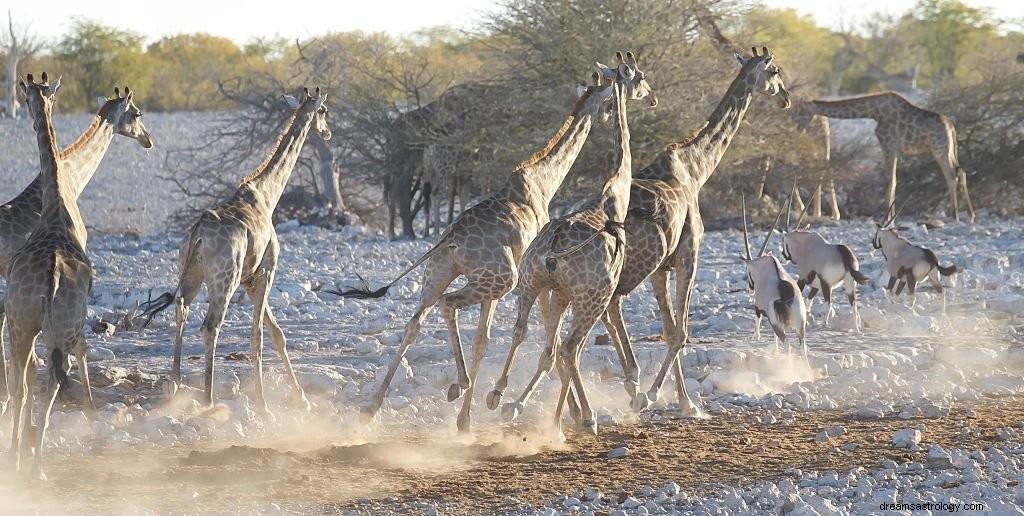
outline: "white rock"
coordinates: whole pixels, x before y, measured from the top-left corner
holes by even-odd
[[[87,349],[86,354],[88,361],[93,362],[109,361],[115,359],[115,355],[113,351],[107,348],[98,346],[89,346]]]
[[[921,441],[922,435],[920,431],[916,429],[902,429],[893,433],[892,438],[893,447],[900,448],[916,449]]]
[[[623,447],[618,447],[613,449],[608,452],[606,456],[611,459],[621,458],[627,456],[630,452],[629,448],[625,446],[621,446]]]

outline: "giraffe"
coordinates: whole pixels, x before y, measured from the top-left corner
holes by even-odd
[[[76,354],[85,400],[85,411],[93,420],[96,416],[87,370],[84,326],[93,273],[85,248],[86,232],[70,183],[65,180],[51,119],[53,102],[60,83],[59,76],[51,85],[44,71],[38,84],[29,73],[19,84],[34,122],[40,158],[42,222],[34,228],[25,243],[12,257],[8,271],[8,291],[4,302],[11,332],[13,370],[17,371],[13,400],[13,426],[11,451],[16,471],[20,470],[21,438],[32,419],[32,391],[36,376],[35,342],[41,332],[45,343],[49,377],[41,401],[40,418],[32,476],[45,480],[41,461],[44,436],[51,410],[58,392],[68,387],[69,354]]]
[[[344,297],[380,298],[400,279],[425,262],[427,269],[417,309],[405,328],[402,342],[381,383],[361,410],[363,420],[372,419],[381,407],[395,373],[409,347],[415,342],[422,322],[434,305],[440,303],[440,312],[446,323],[459,377],[448,389],[447,397],[450,402],[466,394],[456,422],[459,432],[468,432],[474,384],[480,363],[486,352],[496,302],[515,287],[518,281],[518,266],[526,248],[547,221],[550,201],[574,162],[587,138],[595,118],[606,117],[612,87],[591,86],[580,90],[581,95],[564,124],[545,147],[517,166],[495,193],[462,212],[440,237],[435,245],[390,283],[374,291],[365,286],[336,293]],[[620,63],[617,70],[595,63],[605,78],[621,78],[627,98],[636,100],[649,97],[650,105],[656,105],[657,101],[642,71],[633,64]],[[475,304],[480,304],[480,316],[473,344],[472,369],[467,371],[457,319],[458,310]],[[466,276],[466,286],[452,292],[444,292],[458,276]]]
[[[154,146],[152,137],[143,124],[141,110],[134,104],[132,91],[126,86],[123,95],[117,87],[113,98],[99,97],[99,110],[90,125],[75,142],[60,153],[62,175],[66,178],[72,199],[77,200],[99,166],[116,133],[138,141],[143,148],[149,149]],[[44,177],[38,173],[31,183],[17,196],[0,207],[0,276],[6,277],[11,257],[24,243],[31,232],[40,222]],[[7,394],[6,368],[0,367],[0,411],[3,415],[6,404]],[[4,314],[0,310],[0,359],[2,359],[3,333],[5,322]]]
[[[426,227],[425,235],[440,234],[446,223],[442,223],[441,210],[441,193],[447,202],[447,223],[453,221],[455,200],[459,186],[459,166],[461,159],[461,152],[457,146],[449,142],[435,141],[426,145],[423,151],[422,162],[422,180],[425,198],[424,203]]]
[[[811,194],[811,215],[817,218],[822,217],[822,206],[823,186],[829,190],[831,218],[835,220],[841,219],[834,179],[831,167],[831,126],[827,117],[813,113],[805,102],[796,102],[793,107],[791,116],[799,131],[812,138],[816,147],[815,157],[821,159],[827,171],[827,177],[822,177],[821,181]],[[802,201],[797,194],[795,198],[796,205],[795,209],[799,211],[803,210]],[[817,149],[821,149],[821,154],[817,154]]]
[[[656,400],[669,368],[673,368],[681,412],[689,414],[701,413],[686,391],[678,355],[688,340],[688,320],[690,299],[704,227],[698,204],[699,191],[716,169],[740,125],[755,93],[778,97],[782,109],[791,107],[790,95],[783,82],[780,68],[773,63],[774,57],[764,46],[760,56],[754,48],[754,56],[733,55],[742,66],[722,99],[705,124],[698,132],[682,141],[668,145],[650,164],[633,175],[626,226],[626,257],[618,284],[602,320],[619,349],[631,349],[622,314],[623,299],[650,275],[663,326],[663,337],[668,347],[668,353],[649,391],[635,395],[632,404],[634,409],[642,410]],[[623,367],[628,381],[638,382],[636,368],[624,362]],[[674,301],[669,297],[669,274],[674,269],[676,276]]]
[[[307,411],[311,407],[297,380],[287,354],[285,337],[267,302],[277,268],[280,248],[271,216],[288,181],[310,130],[326,141],[332,137],[327,120],[326,96],[317,88],[312,96],[306,88],[301,100],[286,95],[285,99],[294,110],[285,123],[283,131],[269,155],[255,170],[243,178],[231,198],[214,208],[204,211],[183,241],[179,256],[180,276],[175,291],[166,293],[142,308],[148,322],[158,312],[172,304],[176,305],[176,334],[169,392],[172,396],[181,383],[181,356],[184,327],[191,304],[203,283],[207,285],[209,308],[201,327],[205,353],[204,400],[207,405],[213,404],[214,353],[230,298],[241,285],[254,306],[250,343],[255,371],[256,411],[270,416],[264,393],[262,374],[263,334],[264,323],[269,328],[270,338],[286,370],[295,403]]]
[[[875,134],[882,149],[884,170],[888,175],[887,206],[893,206],[896,193],[896,175],[897,161],[900,154],[917,154],[930,152],[939,166],[947,187],[951,214],[956,220],[960,220],[958,194],[962,192],[971,224],[975,219],[975,214],[966,183],[966,174],[958,162],[956,133],[954,125],[945,115],[916,106],[894,90],[831,101],[815,100],[809,102],[810,110],[816,114],[833,118],[873,118],[877,123]]]
[[[526,334],[530,310],[538,296],[550,295],[548,311],[544,316],[548,322],[546,344],[534,376],[517,402],[508,404],[502,409],[507,420],[516,417],[544,374],[549,373],[557,361],[562,384],[558,403],[554,414],[556,432],[561,436],[561,415],[571,385],[578,400],[582,427],[596,434],[597,426],[583,386],[579,368],[579,359],[586,337],[605,311],[616,285],[623,264],[626,238],[623,223],[625,218],[632,175],[631,168],[630,138],[622,89],[616,81],[613,86],[613,107],[615,154],[614,166],[598,197],[589,201],[586,207],[568,216],[548,222],[527,249],[520,265],[518,312],[512,342],[503,371],[487,398],[487,405],[492,410],[496,408],[504,392],[516,351]],[[568,306],[572,307],[573,314],[568,336],[564,342],[558,343],[560,327]],[[629,52],[627,58],[635,67],[635,57]],[[635,363],[631,350],[628,357]]]

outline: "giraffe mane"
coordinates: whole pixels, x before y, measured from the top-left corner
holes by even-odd
[[[78,139],[60,153],[60,159],[65,159],[78,150],[93,136],[112,107],[112,101],[117,99],[109,99],[100,108],[90,125],[79,137]]]
[[[572,111],[562,126],[550,140],[544,148],[538,151],[526,160],[520,163],[515,167],[514,171],[520,171],[537,163],[548,155],[575,121],[580,110],[585,102],[596,90],[596,88],[590,87],[576,102]]]
[[[688,145],[694,141],[701,133],[704,129],[709,123],[709,121],[705,121],[703,125],[702,125],[690,135],[680,141],[668,144],[665,150],[668,151],[674,150]]]
[[[286,123],[284,130],[280,132],[271,150],[263,161],[255,169],[241,180],[240,185],[243,185],[253,180],[261,175],[268,165],[270,161],[276,154],[285,136],[290,133],[302,108],[312,98],[307,95],[306,100],[296,108]]]

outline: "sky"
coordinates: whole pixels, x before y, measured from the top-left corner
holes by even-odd
[[[367,32],[386,31],[395,35],[406,34],[432,26],[447,25],[457,28],[470,28],[496,7],[494,0],[335,0],[331,2],[301,1],[285,5],[293,8],[272,7],[264,0],[246,2],[179,0],[85,2],[81,0],[41,0],[46,10],[36,10],[26,7],[29,3],[1,5],[3,11],[11,11],[16,25],[47,39],[55,39],[68,32],[74,17],[82,17],[109,26],[142,34],[150,43],[166,35],[202,32],[227,37],[241,44],[257,37],[306,38],[330,32],[360,30]],[[819,25],[832,28],[857,24],[876,12],[900,15],[911,9],[917,0],[859,0],[855,2],[827,0],[761,0],[768,6],[778,8],[791,7],[801,14],[810,15]],[[972,7],[990,7],[996,16],[1024,19],[1024,0],[965,0]]]

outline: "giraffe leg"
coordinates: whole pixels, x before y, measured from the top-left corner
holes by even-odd
[[[699,251],[704,232],[704,226],[697,209],[691,209],[682,239],[673,259],[676,272],[675,313],[677,314],[674,334],[665,359],[647,395],[651,402],[657,401],[659,392],[669,369],[674,368],[676,372],[677,388],[680,395],[679,408],[682,413],[688,415],[700,415],[700,409],[692,400],[686,390],[681,365],[677,362],[679,354],[685,346],[688,339],[688,312],[693,283],[695,278]]]
[[[944,164],[940,166],[944,181],[947,187],[947,192],[949,197],[950,205],[949,209],[953,217],[956,221],[960,221],[959,212],[959,202],[958,198],[959,188],[959,181],[956,173],[949,164]]]
[[[499,299],[510,291],[517,283],[518,271],[510,249],[505,248],[488,269],[474,271],[467,274],[467,284],[462,288],[443,295],[440,304],[440,311],[447,324],[458,375],[457,381],[449,387],[448,400],[453,401],[462,395],[464,391],[470,388],[472,381],[467,368],[458,327],[458,311],[466,307],[476,304],[481,304],[481,318],[485,313],[483,303]],[[474,339],[474,344],[479,343],[485,346],[489,337],[477,335]],[[481,324],[480,329],[490,326]]]
[[[820,183],[816,188],[813,194],[812,209],[812,215],[816,218],[822,218],[822,197],[823,189]]]
[[[841,220],[841,215],[838,203],[837,193],[834,179],[830,178],[829,180],[830,200],[830,205],[832,217],[835,220]]]
[[[957,181],[962,191],[964,201],[968,210],[969,222],[974,224],[975,218],[975,211],[968,191],[967,184],[966,174],[962,168],[957,167]]]
[[[477,332],[474,337],[472,361],[470,368],[470,383],[463,396],[463,404],[457,418],[457,428],[461,434],[469,431],[472,400],[480,365],[486,353],[490,337],[490,329],[496,306],[495,300],[488,300],[481,303],[481,309]]]
[[[52,408],[59,391],[60,386],[52,372],[54,368],[63,368],[66,375],[68,365],[66,355],[58,362],[52,354],[48,365],[49,373],[46,377],[44,393],[40,400],[40,419],[37,431],[35,447],[35,454],[32,472],[32,477],[46,482],[46,477],[42,470],[42,458],[45,433],[48,426]]]
[[[8,362],[5,357],[5,350],[6,346],[4,336],[6,328],[6,315],[4,307],[4,301],[0,299],[0,418],[2,418],[6,413],[11,400],[11,391],[8,379]]]
[[[560,331],[570,299],[560,291],[551,291],[548,309],[544,315],[546,322],[546,345],[539,358],[537,368],[534,375],[516,402],[505,404],[502,409],[502,415],[507,421],[511,421],[518,417],[535,390],[540,379],[554,368],[558,350],[561,345]]]
[[[659,312],[662,322],[663,341],[668,349],[675,338],[676,327],[676,318],[669,294],[669,269],[658,269],[652,273],[650,280],[655,297],[659,307]],[[646,409],[657,397],[652,398],[648,392],[634,395],[631,408],[638,412]]]
[[[287,354],[286,339],[280,326],[268,305],[264,311],[264,321],[269,331],[271,341],[284,365],[289,382],[292,388],[292,395],[293,403],[302,410],[306,411],[310,411],[312,407],[296,377],[292,364]]]
[[[91,388],[91,384],[88,373],[87,354],[87,348],[85,336],[80,333],[76,335],[73,348],[77,361],[80,379],[83,391],[83,409],[88,418],[92,421],[96,421],[98,418],[97,411]]]
[[[639,368],[625,326],[622,314],[622,304],[625,296],[613,295],[603,316],[603,321],[612,339],[624,373],[624,387],[631,401],[636,398],[639,382]]]
[[[13,323],[10,328],[12,349],[12,370],[16,373],[13,386],[12,411],[13,427],[12,431],[10,452],[15,472],[20,471],[20,462],[24,447],[31,439],[22,442],[22,438],[30,433],[26,431],[32,426],[32,391],[31,387],[35,385],[36,373],[35,360],[35,344],[37,332],[21,330]]]
[[[202,279],[201,272],[197,267],[193,266],[191,270],[182,272],[180,282],[180,291],[179,296],[175,301],[175,309],[176,327],[171,377],[169,382],[165,386],[165,394],[168,399],[172,398],[181,384],[181,362],[184,328],[190,311],[189,306],[198,294],[201,286]]]
[[[517,350],[525,338],[528,328],[529,314],[535,301],[541,293],[520,284],[521,290],[517,300],[517,318],[515,324],[511,343],[503,370],[496,382],[493,390],[487,395],[487,405],[489,409],[494,410],[498,407],[508,383],[511,368],[513,364]],[[546,291],[543,297],[547,297]]]
[[[568,375],[563,374],[561,379],[563,383],[570,382],[578,400],[580,411],[580,425],[584,430],[597,434],[597,427],[593,412],[585,391],[579,366],[580,356],[587,337],[608,305],[608,296],[593,296],[585,299],[577,297],[573,302],[573,316],[569,333],[559,350],[559,361],[563,364]],[[612,287],[608,286],[607,292],[610,292]]]
[[[230,296],[238,286],[239,282],[236,274],[234,280],[228,289],[223,285],[219,288],[208,284],[209,296],[209,307],[201,327],[201,335],[203,340],[205,360],[203,401],[210,407],[213,403],[214,359],[216,346],[226,313]],[[258,396],[256,410],[265,414],[269,412],[264,401]],[[253,355],[252,360],[254,364],[258,364],[261,358]],[[260,372],[257,368],[257,385],[260,386]],[[253,350],[255,355],[257,351],[262,352],[261,350]],[[261,392],[258,386],[257,393]]]
[[[887,210],[886,215],[887,219],[895,215],[895,207],[894,203],[896,195],[897,167],[897,156],[895,152],[882,151],[884,155],[883,159],[886,172],[888,176],[888,183],[886,201]]]
[[[436,304],[452,281],[458,276],[453,263],[449,260],[435,259],[428,260],[427,269],[428,273],[423,286],[419,305],[416,311],[405,327],[402,341],[395,355],[389,365],[381,384],[361,409],[361,420],[365,423],[372,419],[381,407],[390,385],[408,349],[415,341],[419,333],[420,326],[432,307]]]

